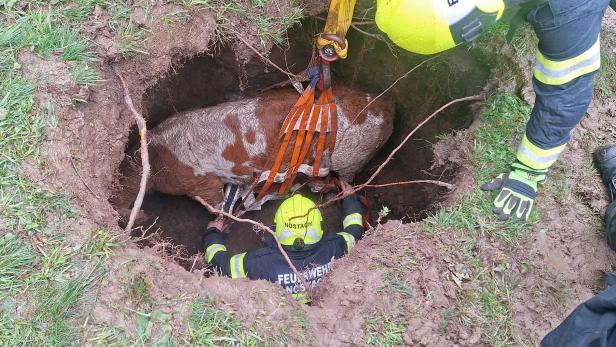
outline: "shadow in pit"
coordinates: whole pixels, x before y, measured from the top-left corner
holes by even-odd
[[[259,90],[285,80],[285,76],[256,57],[242,62],[229,47],[220,46],[216,54],[196,56],[176,66],[157,84],[147,90],[142,100],[150,129],[175,113],[192,108],[211,106],[219,103],[257,94]],[[480,93],[489,75],[478,57],[463,49],[455,49],[428,63],[392,88],[386,95],[396,104],[394,132],[388,142],[360,173],[356,178],[356,183],[364,182],[400,142],[404,136],[433,111],[452,99]],[[400,51],[393,54],[384,43],[351,31],[348,38],[350,43],[349,59],[333,63],[333,81],[377,95],[387,88],[399,77],[427,58]],[[468,127],[473,119],[469,105],[457,105],[448,109],[421,129],[402,149],[373,183],[379,184],[418,179],[438,179],[449,181],[456,173],[457,167],[445,167],[436,172],[429,171],[433,156],[431,144],[437,141],[439,135]],[[147,195],[142,208],[148,217],[140,222],[145,228],[155,221],[162,237],[184,248],[188,257],[201,251],[201,237],[211,217],[201,205],[186,197],[176,197],[154,192]],[[408,185],[362,191],[371,203],[373,218],[382,206],[388,206],[392,211],[388,218],[408,220],[422,219],[443,197],[446,192],[444,188],[431,185]],[[274,48],[269,58],[281,66],[289,67],[293,73],[301,72],[306,66],[312,51],[311,39],[321,24],[308,19],[301,27],[289,32],[289,41],[294,44],[287,49]],[[254,249],[264,246],[262,234],[255,233],[250,225],[236,223],[226,238],[231,252]],[[272,225],[275,211],[280,202],[272,202],[265,205],[262,211],[248,213],[245,217]],[[323,211],[327,224],[326,229],[337,232],[341,222],[339,206],[335,205]],[[136,131],[132,132],[127,143],[127,154],[133,151],[138,143]],[[311,195],[316,200],[327,200],[325,196]],[[179,263],[188,268],[193,264]]]

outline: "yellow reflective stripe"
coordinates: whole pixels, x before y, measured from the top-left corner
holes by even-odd
[[[352,235],[348,233],[344,232],[336,233],[341,236],[345,239],[345,240],[347,247],[347,251],[349,251],[354,247],[355,241],[355,237]]]
[[[562,61],[555,61],[547,59],[541,52],[537,51],[535,66],[533,72],[536,79],[545,84],[554,85],[561,85],[571,81],[576,78],[599,69],[601,64],[600,47],[600,42],[598,37],[597,40],[593,46],[583,53],[573,58]]]
[[[363,218],[361,214],[359,213],[353,213],[346,216],[343,221],[343,227],[346,228],[349,226],[354,225],[358,225],[363,226]]]
[[[224,245],[218,244],[212,244],[207,248],[205,252],[206,258],[208,263],[210,263],[216,254],[220,251],[227,251],[227,249]]]
[[[566,144],[549,149],[542,149],[531,143],[525,135],[524,135],[523,139],[518,148],[516,156],[520,162],[534,169],[547,169],[554,163],[565,148]]]
[[[245,252],[232,256],[230,259],[230,267],[231,277],[234,278],[243,278],[247,277],[247,275],[244,269],[244,257],[245,257],[247,253]]]
[[[294,299],[302,303],[306,303],[310,302],[309,296],[307,292],[299,292],[301,293],[291,294]]]

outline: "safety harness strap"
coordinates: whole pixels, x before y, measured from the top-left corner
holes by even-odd
[[[328,45],[333,46],[337,56],[342,59],[346,59],[348,48],[348,43],[345,38],[347,32],[351,24],[356,0],[331,0],[328,11],[328,15],[323,33],[318,36],[317,41],[317,47],[320,49]]]

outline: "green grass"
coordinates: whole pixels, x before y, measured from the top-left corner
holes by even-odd
[[[89,86],[94,86],[98,85],[104,81],[96,70],[91,67],[86,63],[82,63],[77,65],[71,69],[71,73],[76,84],[80,85]]]
[[[89,238],[81,247],[82,254],[87,257],[98,257],[107,258],[113,255],[115,249],[123,245],[125,241],[120,239],[119,235],[110,232],[104,229],[95,229],[90,232]]]
[[[24,78],[23,67],[17,59],[19,52],[27,51],[42,58],[64,63],[77,86],[97,87],[105,82],[94,66],[100,61],[91,42],[82,33],[82,23],[100,21],[112,35],[120,54],[125,57],[136,53],[147,54],[142,47],[149,32],[134,22],[133,10],[142,8],[147,22],[153,1],[91,0],[28,1],[16,6],[17,1],[9,0],[2,3],[3,10],[0,14],[0,137],[0,229],[14,232],[0,236],[0,346],[54,346],[95,344],[112,345],[172,345],[170,315],[154,310],[150,312],[134,312],[137,332],[121,327],[88,324],[88,309],[94,305],[103,272],[98,264],[106,262],[125,241],[109,231],[95,228],[85,240],[67,237],[59,226],[70,225],[74,216],[69,197],[64,192],[48,190],[44,185],[29,180],[23,167],[24,163],[45,173],[45,164],[41,157],[41,146],[48,130],[58,127],[57,106],[53,101],[38,105],[34,102],[37,84]],[[252,25],[262,38],[284,43],[285,30],[299,21],[302,13],[298,8],[281,6],[274,0],[238,3],[225,1],[182,0],[185,6],[210,7],[219,17],[219,23],[225,23],[229,16],[239,17],[241,23]],[[209,300],[196,300],[191,306],[191,345],[262,345],[263,341],[252,328],[246,328],[228,312],[217,308]],[[151,283],[144,274],[137,274],[128,280],[125,289],[131,302],[140,308],[154,306],[156,301],[151,296]],[[163,18],[168,26],[186,23],[190,11],[180,10]],[[304,316],[300,323],[304,333],[309,330]],[[255,12],[250,6],[254,6],[260,15],[250,17]],[[284,336],[276,333],[275,337],[282,341]]]
[[[151,281],[147,277],[146,273],[137,273],[129,279],[125,286],[125,290],[130,301],[137,305],[142,305],[150,303],[152,300],[150,293],[151,285],[152,287]]]
[[[44,173],[45,168],[40,158],[40,146],[45,139],[47,130],[59,126],[53,101],[39,105],[35,104],[34,95],[36,84],[22,77],[22,67],[17,58],[18,51],[29,51],[45,59],[59,60],[66,63],[76,85],[94,86],[103,82],[92,65],[96,58],[89,41],[81,36],[79,24],[91,17],[95,5],[108,6],[111,1],[61,1],[50,7],[47,1],[29,1],[25,9],[13,7],[14,2],[7,2],[0,18],[0,121],[0,212],[1,228],[14,231],[0,238],[0,297],[3,308],[0,312],[0,346],[60,346],[80,344],[83,323],[86,315],[84,304],[94,304],[88,299],[102,272],[98,261],[109,256],[118,243],[115,237],[100,231],[93,231],[91,237],[82,245],[60,233],[58,226],[74,216],[68,197],[61,191],[53,191],[28,179],[22,167],[23,163],[37,167]]]
[[[294,1],[288,2],[289,5],[283,6],[288,3],[277,0],[251,0],[250,2],[230,1],[213,0],[205,6],[213,10],[216,15],[219,26],[217,30],[225,36],[243,36],[235,29],[237,21],[247,24],[256,28],[258,36],[265,47],[266,42],[270,42],[283,47],[287,42],[286,34],[287,30],[300,22],[303,17],[302,10]]]
[[[613,96],[616,91],[616,55],[603,45],[602,46],[601,67],[596,76],[595,87],[603,97],[608,97]],[[612,47],[616,41],[612,36],[613,34],[604,29],[601,32],[600,36],[602,43],[611,43]]]
[[[37,259],[31,248],[26,243],[19,239],[13,234],[9,233],[0,238],[0,288],[3,288],[0,292],[0,300],[13,294],[17,291],[28,286],[27,276],[34,268],[37,264]]]
[[[0,108],[2,116],[0,122],[0,216],[7,218],[7,228],[19,230],[40,230],[44,228],[49,215],[71,217],[71,212],[67,197],[58,192],[53,192],[35,185],[26,179],[21,167],[21,162],[27,159],[38,161],[40,146],[45,137],[46,128],[57,125],[53,103],[44,107],[35,105],[33,93],[36,87],[34,83],[23,79],[20,75],[21,66],[16,59],[17,52],[23,49],[32,51],[42,57],[47,58],[54,54],[66,62],[78,64],[75,70],[77,82],[83,84],[94,84],[99,80],[95,72],[88,71],[87,64],[94,59],[89,42],[80,36],[78,31],[62,22],[62,16],[56,12],[34,9],[28,12],[8,11],[0,19],[5,29],[0,34],[0,49],[2,56],[0,63]]]
[[[21,302],[13,298],[6,298],[3,303],[4,308],[0,315],[0,344],[4,346],[67,346],[74,345],[81,337],[79,326],[76,322],[83,318],[85,314],[82,308],[88,290],[92,288],[102,274],[100,267],[94,266],[72,276],[64,282],[52,281],[42,282],[31,290],[31,294],[27,300]],[[30,317],[23,319],[24,314]],[[29,314],[23,310],[30,310]]]
[[[217,307],[212,298],[199,298],[194,300],[190,307],[191,312],[188,320],[190,336],[190,344],[198,346],[259,346],[263,340],[257,335],[253,329],[244,327],[243,323],[228,312]]]
[[[469,159],[475,175],[472,185],[453,206],[440,210],[422,222],[425,230],[436,236],[454,240],[439,244],[445,253],[461,255],[460,262],[464,263],[471,271],[471,281],[480,287],[460,303],[461,321],[471,325],[479,325],[487,339],[495,346],[515,346],[512,330],[512,320],[510,290],[510,284],[507,280],[509,268],[504,265],[496,272],[492,263],[488,263],[482,249],[477,247],[478,243],[488,237],[496,237],[509,247],[514,248],[526,242],[529,227],[538,221],[538,215],[535,210],[526,224],[499,221],[492,211],[492,201],[496,193],[491,194],[480,190],[479,185],[508,170],[515,157],[516,145],[523,135],[524,127],[530,113],[530,108],[521,99],[509,94],[496,94],[488,100],[480,117],[480,126],[473,131],[474,140]],[[455,312],[445,311],[438,329],[445,331]]]
[[[394,346],[400,346],[405,345],[403,335],[406,329],[404,322],[388,315],[374,313],[369,316],[366,322],[364,341],[364,345],[369,346],[379,346],[383,347]]]
[[[522,137],[525,123],[530,113],[530,108],[521,100],[509,94],[500,94],[490,98],[486,104],[486,108],[480,117],[481,125],[475,132],[475,140],[470,159],[476,174],[474,185],[463,199],[454,206],[440,210],[423,221],[424,228],[430,232],[452,229],[468,237],[461,242],[472,243],[480,235],[487,234],[496,236],[511,245],[520,244],[525,238],[525,230],[529,225],[510,222],[500,223],[492,212],[492,201],[496,193],[491,194],[481,191],[479,187],[482,182],[487,182],[499,174],[508,171],[510,165],[515,159],[515,144]],[[533,225],[538,217],[535,208],[527,224]]]
[[[478,294],[473,303],[481,313],[480,324],[484,333],[495,347],[508,346],[517,346],[512,337],[512,326],[511,322],[512,318],[510,295],[508,286],[503,280],[493,279],[483,282],[487,285],[478,289]]]
[[[451,321],[452,320],[456,313],[456,309],[454,308],[447,308],[443,313],[440,322],[439,322],[437,331],[440,335],[444,334],[447,330]]]
[[[386,293],[390,290],[392,290],[397,293],[403,298],[410,298],[414,296],[412,289],[404,282],[405,274],[411,269],[405,268],[395,268],[393,269],[382,269],[381,279],[383,283],[383,286],[379,288],[377,292]]]

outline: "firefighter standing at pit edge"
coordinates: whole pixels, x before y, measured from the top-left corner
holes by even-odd
[[[350,251],[357,240],[361,239],[364,233],[363,218],[364,207],[348,183],[341,181],[344,198],[342,202],[344,216],[343,231],[336,234],[328,233],[324,235],[321,214],[313,201],[297,193],[283,201],[275,215],[275,234],[291,261],[310,287],[315,286],[330,269],[332,260],[339,258]],[[293,272],[273,241],[268,242],[271,246],[230,256],[225,246],[222,233],[225,228],[223,219],[218,218],[208,224],[206,233],[203,237],[206,261],[214,266],[222,275],[238,278],[263,279],[279,284],[298,301],[305,303],[309,302],[307,293],[301,282]]]
[[[545,181],[549,168],[557,159],[569,141],[571,132],[585,114],[593,96],[593,85],[596,72],[600,67],[600,52],[599,35],[602,19],[608,4],[616,10],[616,0],[518,0],[377,0],[376,24],[397,45],[411,52],[422,54],[434,54],[474,40],[488,27],[501,19],[510,23],[510,30],[507,36],[510,41],[519,24],[526,19],[532,25],[539,41],[533,73],[533,85],[536,96],[534,107],[510,171],[481,186],[484,191],[499,191],[493,203],[493,211],[502,220],[526,221],[533,206],[539,184]],[[328,40],[327,25],[325,32],[318,37],[317,46],[321,53],[330,54],[329,61],[346,57],[348,46],[346,40]],[[332,0],[329,13],[352,15],[355,0]]]

